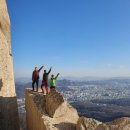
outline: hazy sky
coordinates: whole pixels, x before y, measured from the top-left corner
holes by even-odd
[[[61,72],[61,76],[102,76],[100,77],[109,76],[130,76],[130,0],[7,0],[8,7],[11,21],[12,33],[12,48],[14,60],[14,65],[15,73],[16,77],[23,77],[30,76],[35,66],[39,67],[43,64],[45,64],[47,69],[51,66],[53,66],[53,73]]]

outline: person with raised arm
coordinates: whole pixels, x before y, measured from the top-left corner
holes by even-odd
[[[34,86],[36,82],[36,91],[38,92],[39,78],[40,78],[39,75],[40,72],[44,66],[44,64],[39,70],[36,66],[35,69],[32,74],[32,89],[34,92]]]
[[[46,94],[48,94],[48,78],[50,73],[52,69],[52,66],[48,72],[45,70],[44,70],[42,82],[41,88],[43,93],[45,92],[44,89],[45,86]]]
[[[56,81],[59,75],[60,75],[59,72],[56,76],[56,77],[53,75],[51,75],[50,84],[50,89],[56,89]]]

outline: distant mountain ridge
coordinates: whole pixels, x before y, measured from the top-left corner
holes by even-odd
[[[66,76],[68,77],[59,77],[59,80],[65,80],[78,81],[89,81],[102,80],[129,80],[130,78],[130,77],[95,77],[91,76],[81,77],[72,77]],[[31,81],[31,77],[23,77],[19,78],[15,77],[15,81],[18,82],[27,83]]]

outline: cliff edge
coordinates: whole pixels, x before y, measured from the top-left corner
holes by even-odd
[[[26,114],[27,124],[27,130],[130,130],[130,118],[122,118],[112,121],[113,122],[103,123],[98,121],[90,118],[80,117],[78,115],[77,111],[66,101],[65,101],[63,97],[58,91],[54,90],[50,91],[51,92],[47,95],[46,96],[41,93],[34,92],[29,89],[26,89],[25,92],[25,101],[27,116]]]
[[[65,101],[62,95],[58,92],[54,90],[49,93],[49,94],[45,96],[41,93],[34,92],[28,89],[26,89],[25,94],[25,101],[26,109],[27,115],[26,113],[27,125],[27,130],[76,130],[76,125],[79,118],[77,111],[71,105]]]

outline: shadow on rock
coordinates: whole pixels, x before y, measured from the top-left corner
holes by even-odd
[[[18,110],[16,109],[17,107],[17,102],[16,97],[1,97],[0,95],[0,130],[19,130],[19,126],[18,121],[19,120],[18,117]]]
[[[2,79],[0,79],[0,92],[1,90],[1,89],[3,85]]]
[[[63,122],[61,123],[53,125],[60,130],[76,130],[76,125],[72,123]]]

